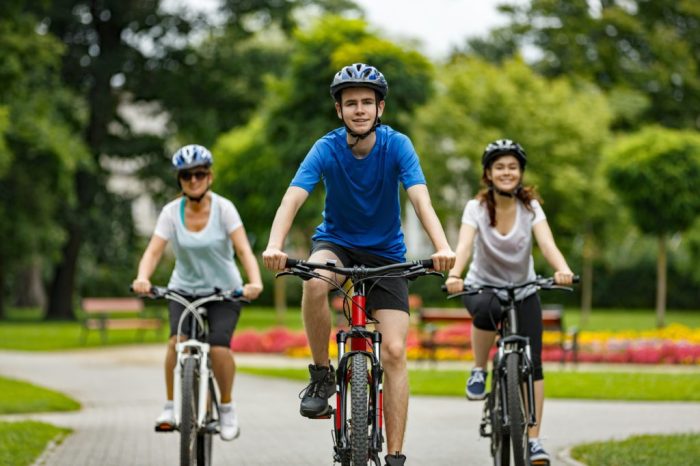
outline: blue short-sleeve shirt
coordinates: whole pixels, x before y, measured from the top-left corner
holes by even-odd
[[[300,166],[291,184],[311,192],[319,181],[323,180],[326,192],[323,221],[317,228],[312,239],[332,242],[345,247],[358,249],[398,261],[405,260],[406,249],[401,228],[401,213],[399,191],[400,184],[406,189],[417,184],[426,183],[415,149],[407,136],[382,124],[376,131],[376,142],[370,153],[363,159],[357,159],[348,147],[346,140],[346,128],[339,128],[330,132],[315,143]]]

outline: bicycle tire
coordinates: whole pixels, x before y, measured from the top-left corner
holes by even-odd
[[[213,398],[216,394],[212,392],[210,380],[210,389],[208,394],[208,398],[206,406],[206,413],[204,421],[204,425],[208,427],[200,431],[197,435],[197,466],[210,466],[212,463],[212,442],[213,433],[208,429],[213,420]]]
[[[197,440],[197,401],[198,373],[197,360],[193,357],[189,357],[184,360],[183,371],[181,409],[180,440],[180,466],[193,466],[197,464],[197,450],[196,446]]]
[[[527,466],[529,463],[528,437],[527,433],[528,425],[526,419],[526,408],[522,386],[523,386],[520,368],[520,354],[516,353],[511,353],[506,356],[506,377],[507,397],[509,420],[509,432],[513,454],[514,466]]]
[[[500,375],[499,362],[497,358],[494,358],[493,367],[491,385],[492,383],[491,391],[488,396],[487,403],[490,403],[489,410],[491,429],[491,452],[494,462],[494,466],[509,466],[510,462],[510,438],[505,424],[504,413],[501,394],[501,386],[502,380]]]
[[[352,466],[366,466],[368,462],[369,458],[368,413],[368,385],[367,358],[362,354],[357,354],[351,356],[352,371],[350,380],[351,386],[351,407],[350,430],[350,440],[352,460]]]

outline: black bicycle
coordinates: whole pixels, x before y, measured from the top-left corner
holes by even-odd
[[[336,407],[326,418],[334,417],[334,461],[346,466],[365,466],[370,463],[380,466],[380,455],[384,441],[383,432],[382,382],[383,372],[381,365],[381,333],[367,329],[367,323],[378,323],[366,314],[366,281],[400,277],[412,279],[425,275],[443,275],[432,270],[433,260],[426,260],[394,264],[373,268],[361,266],[347,267],[336,267],[335,262],[314,263],[288,258],[286,264],[287,271],[281,272],[276,276],[294,275],[306,280],[313,278],[321,279],[338,289],[344,296],[344,312],[349,324],[349,331],[339,330],[336,336],[338,348],[338,359],[336,373]],[[316,273],[317,269],[331,271],[352,281],[352,294],[344,289],[342,284]],[[350,338],[350,350],[345,349]]]
[[[487,396],[480,425],[480,435],[491,439],[491,455],[496,466],[507,466],[511,464],[511,457],[515,466],[530,466],[528,429],[536,425],[533,374],[529,338],[518,334],[518,324],[515,294],[517,290],[535,286],[537,290],[562,290],[573,291],[570,287],[556,285],[553,278],[539,277],[535,280],[512,286],[497,286],[465,287],[464,291],[450,295],[448,299],[464,295],[471,295],[487,292],[494,293],[500,303],[502,311],[498,329],[497,349],[492,364],[491,389]],[[508,298],[502,299],[498,292],[505,292]],[[538,465],[548,465],[549,461],[537,462]],[[575,276],[574,283],[578,283],[579,277]]]
[[[149,296],[154,299],[168,299],[181,304],[185,307],[178,324],[176,351],[177,361],[174,372],[174,399],[175,425],[156,425],[155,430],[159,432],[180,431],[180,466],[209,466],[212,462],[212,437],[218,433],[220,428],[219,397],[211,366],[210,347],[208,340],[207,309],[202,305],[214,301],[249,302],[242,297],[242,290],[228,291],[215,290],[212,294],[194,297],[191,301],[179,291],[162,287],[152,287]],[[187,340],[182,341],[182,325],[188,318],[190,331]]]

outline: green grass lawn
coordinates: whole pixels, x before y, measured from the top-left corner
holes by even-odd
[[[588,399],[638,401],[700,401],[700,375],[694,374],[627,373],[605,372],[557,372],[551,371],[546,374],[546,398]],[[417,369],[409,371],[411,395],[449,396],[464,397],[464,387],[467,375],[466,371],[448,370],[425,370]],[[308,370],[300,368],[265,368],[239,367],[238,371],[255,375],[285,378],[307,382],[308,378]]]
[[[80,409],[80,404],[76,401],[67,396],[55,391],[44,388],[25,382],[4,377],[0,377],[0,414],[10,414],[44,412],[57,411],[71,411]]]
[[[612,441],[583,444],[574,447],[571,452],[573,458],[586,464],[600,466],[700,466],[700,434],[679,434],[677,435],[646,435],[634,436],[622,441]]]
[[[6,422],[0,421],[0,466],[24,466],[33,464],[36,459],[44,450],[50,441],[60,443],[71,430],[36,421]]]

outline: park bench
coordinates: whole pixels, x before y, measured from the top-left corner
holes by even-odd
[[[144,309],[143,301],[138,298],[89,297],[81,299],[82,323],[80,339],[82,343],[86,343],[89,330],[96,330],[100,332],[102,342],[107,343],[107,330],[138,330],[137,335],[138,340],[143,341],[143,335],[146,330],[152,330],[156,332],[161,332],[164,326],[163,319],[156,315]]]
[[[427,307],[420,309],[418,314],[419,328],[419,337],[421,348],[427,352],[430,361],[436,361],[436,349],[441,348],[448,348],[469,349],[470,345],[468,333],[460,334],[460,338],[446,339],[437,338],[439,326],[458,323],[467,325],[471,325],[471,316],[465,308],[435,308]],[[563,307],[557,304],[543,304],[542,314],[543,324],[543,330],[547,331],[558,332],[559,338],[556,344],[561,350],[561,363],[567,362],[567,355],[571,354],[571,361],[576,363],[578,352],[578,330],[574,328],[567,330],[564,324]],[[547,346],[545,341],[542,346]]]

